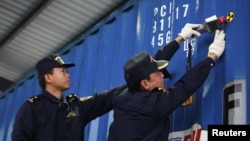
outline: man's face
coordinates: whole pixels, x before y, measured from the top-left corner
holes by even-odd
[[[156,71],[152,73],[151,73],[149,78],[150,78],[149,80],[145,79],[143,81],[141,85],[142,85],[142,88],[143,86],[145,90],[150,91],[151,91],[156,88],[165,88],[164,84],[164,80],[163,78],[164,76],[162,72],[160,71]]]
[[[70,86],[70,76],[65,67],[57,67],[53,68],[53,69],[51,74],[47,74],[49,79],[47,79],[47,83],[52,87],[55,89],[63,91],[64,90],[68,89]]]

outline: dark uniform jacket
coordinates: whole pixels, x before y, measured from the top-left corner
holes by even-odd
[[[131,92],[127,89],[123,90],[121,94],[114,98],[113,105],[114,103],[114,121],[111,123],[109,131],[108,141],[168,141],[169,128],[170,124],[169,117],[174,110],[176,109],[197,90],[207,77],[211,69],[214,65],[214,61],[210,58],[206,58],[195,66],[189,71],[178,81],[170,88],[165,92],[159,89],[156,89],[151,92],[143,91],[137,91]],[[172,41],[172,42],[157,52],[155,58],[160,59],[170,60],[175,51],[179,48],[179,46],[176,41]]]
[[[43,91],[42,94],[29,98],[21,107],[18,112],[16,116],[12,134],[12,141],[84,141],[84,126],[89,122],[97,117],[102,115],[108,112],[112,109],[112,102],[113,96],[121,91],[127,85],[122,85],[108,91],[104,91],[93,96],[81,98],[76,97],[76,95],[72,94],[60,100],[50,94],[46,91]]]

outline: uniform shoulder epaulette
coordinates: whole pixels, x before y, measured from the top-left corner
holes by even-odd
[[[158,90],[164,92],[164,93],[167,92],[167,89],[165,88],[158,87]]]
[[[92,98],[92,96],[87,96],[85,97],[81,97],[80,100],[82,102],[86,101]]]
[[[70,94],[67,96],[66,97],[67,100],[72,102],[73,101],[78,99],[77,95],[75,94]]]
[[[29,98],[28,99],[27,101],[30,103],[33,103],[40,99],[39,96],[32,96]]]

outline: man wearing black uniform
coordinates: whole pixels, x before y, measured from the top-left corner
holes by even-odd
[[[75,66],[75,64],[71,63],[65,63],[59,55],[53,54],[39,61],[36,65],[37,73],[38,71],[39,84],[42,89],[42,93],[38,95],[29,98],[20,108],[16,116],[11,137],[13,141],[84,141],[84,128],[87,123],[96,118],[108,112],[112,109],[112,100],[114,95],[119,92],[126,87],[126,85],[122,85],[110,90],[101,92],[89,97],[79,98],[75,95],[71,94],[65,97],[63,95],[63,91],[70,87],[70,76],[68,72],[67,73],[67,68]]]
[[[164,80],[163,82],[164,75],[161,71],[168,66],[168,61],[179,48],[179,43],[192,35],[199,36],[199,33],[198,33],[192,29],[197,26],[192,24],[186,24],[177,38],[161,49],[157,51],[155,58],[151,57],[148,53],[144,52],[137,54],[129,59],[124,66],[124,76],[128,87],[113,100],[114,120],[111,124],[109,130],[108,141],[167,141],[168,138],[170,122],[169,117],[173,111],[179,107],[186,100],[199,88],[206,79],[210,71],[214,66],[215,60],[219,58],[224,51],[225,47],[225,35],[223,30],[219,31],[219,30],[216,31],[213,43],[210,44],[208,54],[206,58],[196,65],[190,70],[184,74],[182,78],[176,82],[173,86],[167,89],[164,85]]]

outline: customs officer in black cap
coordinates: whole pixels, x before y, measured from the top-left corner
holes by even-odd
[[[170,123],[169,117],[173,111],[179,107],[185,101],[199,88],[206,79],[210,71],[214,67],[215,61],[223,54],[225,47],[225,35],[223,30],[221,31],[217,30],[215,34],[214,41],[210,44],[207,56],[199,63],[195,65],[192,69],[187,72],[171,87],[165,87],[163,79],[164,77],[164,71],[169,63],[167,60],[171,58],[173,54],[177,51],[180,46],[177,44],[194,34],[200,36],[197,32],[192,29],[196,26],[186,24],[182,31],[176,39],[162,49],[158,50],[154,58],[149,55],[148,53],[144,52],[139,53],[129,59],[124,66],[124,75],[128,88],[123,90],[121,94],[114,98],[113,104],[114,116],[114,120],[111,124],[109,130],[108,141],[167,141],[168,139]]]
[[[36,95],[29,98],[20,108],[16,116],[11,137],[12,137],[12,141],[84,141],[84,127],[92,120],[108,112],[112,109],[112,100],[114,95],[122,90],[127,85],[122,85],[112,89],[98,93],[93,96],[78,98],[75,94],[71,94],[65,97],[62,92],[70,87],[70,76],[67,69],[76,65],[72,63],[65,63],[61,57],[57,54],[53,54],[39,61],[36,65],[36,69],[38,73],[38,77],[40,86],[42,90],[41,94]]]

